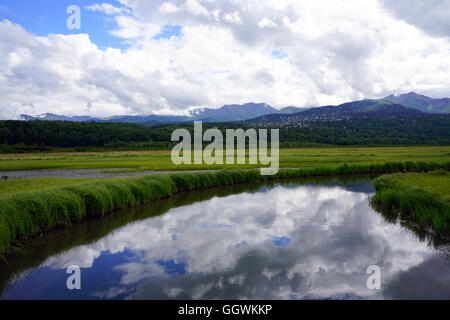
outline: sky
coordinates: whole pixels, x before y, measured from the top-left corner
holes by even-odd
[[[22,114],[38,115],[48,112],[64,115],[88,115],[102,117],[115,115],[184,114],[197,107],[217,108],[225,104],[238,104],[250,102],[264,102],[278,108],[287,106],[310,107],[338,104],[354,100],[383,97],[393,93],[405,93],[413,91],[433,97],[450,97],[450,1],[446,0],[223,0],[98,0],[1,0],[0,5],[0,119],[16,119]],[[72,7],[79,7],[79,29],[68,28],[68,21],[74,23]]]

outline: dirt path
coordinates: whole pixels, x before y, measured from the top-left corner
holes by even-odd
[[[129,177],[140,176],[151,174],[157,174],[176,173],[181,171],[153,171],[131,172],[106,173],[103,171],[124,170],[128,169],[91,169],[69,170],[37,170],[15,171],[0,171],[0,179],[5,180],[12,180],[22,178],[47,178],[51,177],[56,178],[110,178]],[[183,172],[214,172],[218,170],[189,170]]]

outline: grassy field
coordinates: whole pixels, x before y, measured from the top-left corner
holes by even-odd
[[[116,168],[146,170],[168,170],[231,169],[256,168],[260,166],[244,165],[215,165],[211,166],[197,165],[186,165],[176,166],[171,162],[170,151],[137,151],[131,152],[83,153],[66,153],[0,154],[0,171],[21,170],[56,169],[109,169]],[[390,162],[420,161],[441,163],[450,161],[450,146],[427,146],[423,147],[366,147],[360,148],[352,147],[289,149],[280,149],[280,166],[286,168],[309,168],[327,166],[338,166],[344,164],[376,164]]]
[[[445,198],[450,199],[450,175],[446,172],[437,171],[426,174],[421,173],[417,173],[399,174],[395,176],[395,183],[404,186],[413,186],[422,190],[429,192],[435,193]]]
[[[446,233],[450,233],[450,173],[445,171],[436,171],[428,173],[407,173],[382,176],[374,181],[376,193],[372,200],[374,207],[379,210],[392,219],[402,218],[416,223],[425,228],[431,227],[438,233],[442,232]]]
[[[58,187],[86,183],[92,180],[86,179],[73,179],[51,178],[37,178],[35,179],[19,179],[7,181],[0,181],[0,188],[1,192],[0,197],[8,196],[12,194],[31,191],[41,190],[45,188]]]

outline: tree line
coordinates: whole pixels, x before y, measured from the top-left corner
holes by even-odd
[[[178,128],[184,128],[193,131],[193,123],[173,124],[163,124],[152,126],[124,123],[68,122],[60,121],[0,121],[0,152],[14,152],[40,150],[45,151],[56,148],[67,149],[73,149],[82,151],[98,148],[117,150],[126,149],[171,149],[171,133]],[[324,121],[312,122],[305,126],[280,128],[280,146],[285,147],[291,147],[325,145],[347,146],[356,145],[446,145],[450,145],[450,116],[445,116],[404,119],[399,118],[387,119],[352,119],[345,121]],[[203,123],[204,129],[217,128],[221,130],[242,128],[244,129],[253,128],[255,124],[244,122],[235,122],[231,123]],[[277,123],[258,124],[258,128],[277,128]]]

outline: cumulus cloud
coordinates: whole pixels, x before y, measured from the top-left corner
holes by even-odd
[[[397,17],[407,22],[408,23],[424,30],[430,34],[436,36],[440,36],[450,38],[450,3],[446,0],[430,0],[426,1],[420,0],[400,0],[394,1],[386,0],[382,0],[383,5]]]
[[[291,105],[306,107],[334,104],[362,98],[380,97],[399,91],[417,91],[424,94],[450,95],[450,40],[448,36],[448,20],[439,18],[450,6],[449,2],[435,0],[440,10],[417,0],[404,11],[400,1],[390,4],[381,0],[360,1],[356,0],[318,1],[231,0],[227,1],[195,0],[121,0],[122,8],[103,3],[91,6],[91,10],[101,11],[117,24],[108,32],[127,43],[127,49],[98,48],[88,35],[51,35],[39,37],[9,21],[0,21],[0,118],[13,118],[22,113],[37,114],[47,112],[72,115],[87,114],[97,116],[108,116],[116,114],[183,113],[195,106],[218,107],[225,104],[264,101],[276,107]],[[181,26],[181,34],[159,37],[170,26]],[[410,21],[419,9],[423,14],[414,21]],[[284,52],[281,56],[272,52]]]

